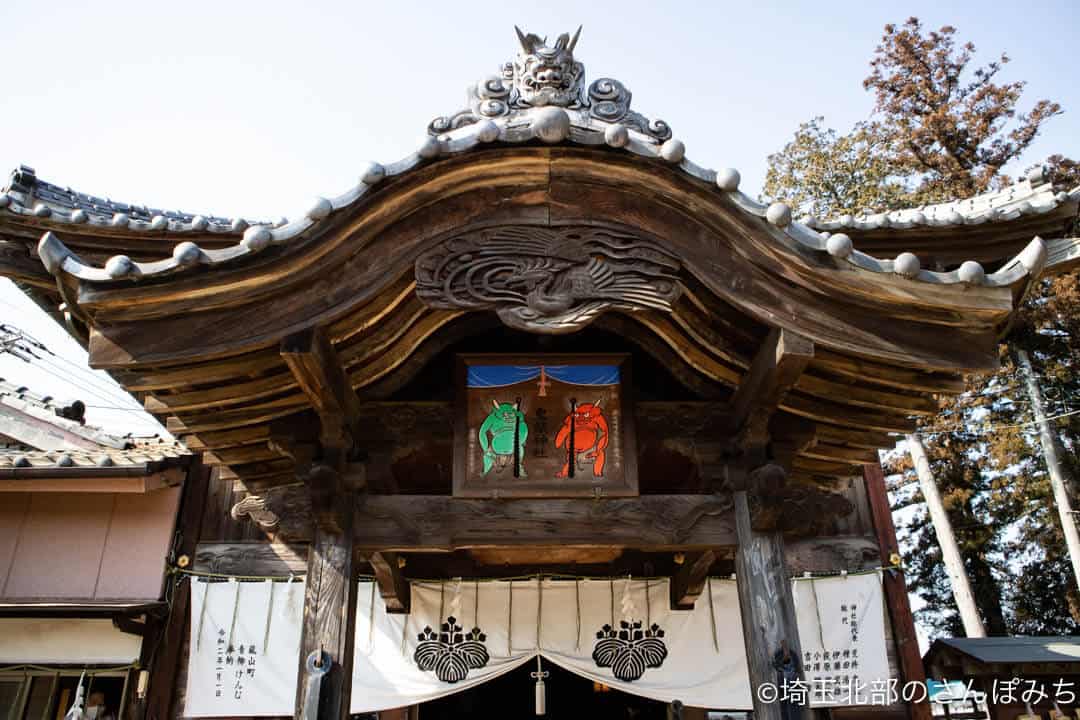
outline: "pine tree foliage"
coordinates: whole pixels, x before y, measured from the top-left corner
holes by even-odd
[[[920,430],[988,634],[1080,634],[1080,602],[1023,379],[1012,361],[1011,349],[1021,347],[1029,351],[1052,416],[1080,408],[1080,276],[1074,273],[1040,281],[1026,300],[1001,351],[1002,370],[968,377],[964,394],[942,400],[942,413],[921,423]],[[958,43],[954,27],[928,31],[913,17],[902,25],[887,25],[863,85],[875,101],[871,117],[844,136],[826,127],[821,117],[802,124],[782,151],[770,156],[764,196],[788,202],[798,213],[825,216],[892,209],[968,197],[1006,184],[1002,168],[1023,155],[1045,122],[1063,111],[1056,103],[1041,99],[1024,112],[1019,109],[1024,82],[997,82],[1008,56],[976,68],[972,43]],[[919,619],[937,635],[964,634],[939,546],[907,453],[893,453],[886,463],[903,545],[909,588],[925,601]],[[1073,478],[1080,478],[1080,413],[1051,421],[1066,447]],[[1080,163],[1057,154],[1045,162],[1051,181],[1065,190],[1080,185]]]

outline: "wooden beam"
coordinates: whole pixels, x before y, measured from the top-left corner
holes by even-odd
[[[903,682],[925,684],[926,678],[904,576],[901,567],[882,573],[883,587]],[[889,500],[885,487],[884,474],[879,463],[863,465],[863,475],[882,566],[894,566],[894,561],[899,559],[898,543]],[[929,701],[905,703],[910,720],[931,720],[932,713]]]
[[[238,575],[276,576],[305,575],[307,566],[308,544],[260,541],[200,542],[194,556],[193,570]],[[785,555],[789,573],[793,578],[807,571],[815,572],[858,571],[881,566],[881,561],[877,537],[862,535],[830,535],[799,539],[785,539]],[[558,545],[527,548],[495,548],[478,550],[470,553],[475,562],[464,569],[456,568],[446,560],[451,556],[445,553],[431,554],[428,558],[437,558],[441,568],[456,574],[465,574],[477,564],[505,567],[516,565],[572,565],[595,564],[611,568],[615,557],[624,557],[627,551],[622,548],[581,548]],[[713,550],[718,561],[735,555],[734,545]],[[525,552],[544,558],[539,562],[524,556]],[[410,567],[417,563],[416,556],[411,556]],[[688,557],[695,551],[687,550]],[[670,550],[663,553],[670,556]]]
[[[356,539],[358,547],[380,550],[434,552],[487,547],[518,547],[532,545],[620,546],[647,549],[705,549],[736,544],[730,497],[722,495],[652,495],[633,498],[604,498],[586,502],[576,499],[520,499],[512,501],[450,498],[445,496],[370,496],[357,508]]]
[[[376,552],[371,554],[369,561],[373,569],[378,587],[388,613],[401,613],[406,614],[410,613],[411,599],[410,586],[402,571],[403,563],[398,561],[405,559],[394,552]]]
[[[780,532],[758,532],[753,530],[747,490],[738,490],[733,494],[738,538],[738,549],[736,553],[736,577],[750,685],[755,690],[765,685],[775,685],[779,674],[773,663],[780,657],[789,657],[794,664],[799,680],[803,679],[800,647],[790,580],[786,572],[784,541]],[[797,717],[809,720],[811,714],[808,706],[785,708],[780,701],[764,702],[757,692],[752,692],[754,720],[784,720]]]
[[[763,342],[748,371],[741,381],[731,402],[731,420],[734,430],[743,434],[749,444],[760,444],[766,441],[768,421],[797,382],[814,355],[814,347],[811,341],[788,330],[774,328]]]
[[[671,579],[669,586],[671,609],[676,610],[692,610],[695,602],[705,588],[709,570],[716,559],[716,553],[710,549],[686,555],[682,564]]]
[[[342,447],[348,449],[361,438],[360,402],[348,379],[341,362],[324,332],[318,328],[311,328],[284,339],[281,344],[281,354],[310,403],[320,417],[324,447]],[[347,440],[339,435],[346,431],[349,436]]]
[[[447,495],[367,495],[359,502],[354,501],[357,549],[367,551],[436,552],[489,547],[558,546],[655,548],[659,550],[707,549],[735,545],[736,539],[730,494],[651,495],[626,498],[600,498],[587,502],[567,498],[502,500],[453,498]],[[309,542],[312,537],[311,498],[304,484],[296,483],[267,489],[261,495],[265,508],[280,517],[277,539],[284,542]],[[339,498],[337,504],[345,508],[346,498]]]

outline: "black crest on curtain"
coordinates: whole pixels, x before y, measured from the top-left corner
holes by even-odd
[[[631,622],[623,620],[620,624],[620,629],[616,630],[606,623],[597,634],[597,642],[592,653],[592,657],[597,666],[602,668],[611,667],[615,677],[622,681],[631,682],[639,679],[647,669],[660,667],[669,653],[663,641],[664,631],[655,623],[643,630],[641,621]]]
[[[478,669],[486,666],[489,661],[489,654],[484,643],[487,636],[476,626],[469,633],[463,633],[454,616],[449,616],[437,633],[428,625],[418,636],[419,643],[414,654],[414,660],[421,671],[434,671],[439,680],[448,683],[455,683],[465,679],[470,669]]]

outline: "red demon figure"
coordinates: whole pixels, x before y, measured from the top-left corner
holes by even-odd
[[[576,463],[579,459],[593,460],[593,477],[602,477],[605,463],[605,450],[609,442],[609,429],[605,418],[602,413],[600,399],[593,403],[576,404],[571,400],[572,410],[566,417],[556,437],[555,444],[557,448],[566,447],[567,461],[556,476],[562,478],[568,476],[571,461]]]

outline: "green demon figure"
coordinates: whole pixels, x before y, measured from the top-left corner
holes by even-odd
[[[520,410],[519,403],[500,402],[493,399],[493,408],[480,427],[478,434],[479,443],[483,454],[483,474],[487,475],[493,466],[497,465],[500,472],[513,461],[515,450],[515,436],[520,478],[526,476],[524,461],[526,441],[528,430],[525,414]]]

